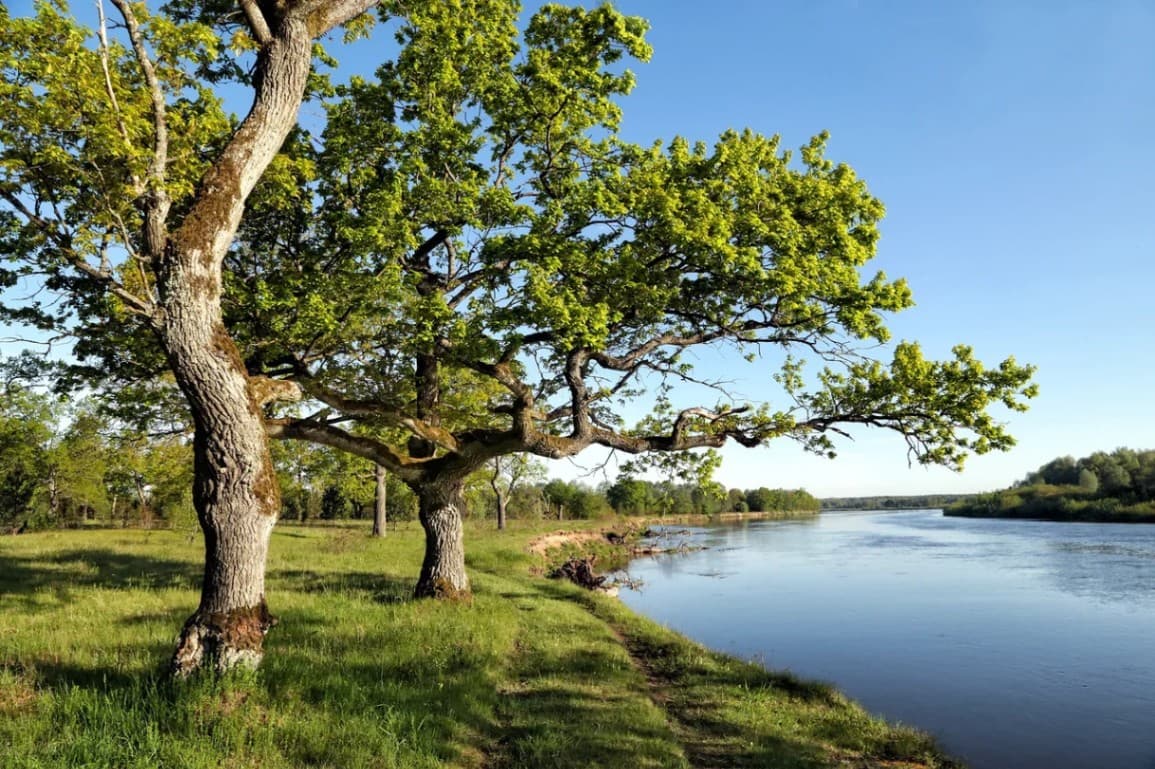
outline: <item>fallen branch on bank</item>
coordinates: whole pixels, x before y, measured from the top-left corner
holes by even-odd
[[[598,575],[594,570],[594,566],[597,560],[597,555],[591,555],[583,558],[570,558],[551,572],[548,576],[554,579],[566,579],[584,588],[591,590],[604,590],[607,579],[606,575]]]

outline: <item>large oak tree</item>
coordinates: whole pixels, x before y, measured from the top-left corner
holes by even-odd
[[[883,207],[849,166],[826,159],[824,134],[794,153],[754,131],[728,131],[710,145],[680,139],[639,147],[618,137],[619,102],[634,82],[622,58],[646,59],[645,24],[604,7],[588,11],[546,5],[518,36],[515,1],[429,4],[408,14],[400,33],[401,54],[370,79],[354,79],[331,104],[325,133],[290,146],[291,170],[263,189],[231,260],[227,313],[240,336],[250,373],[294,380],[317,407],[309,416],[283,414],[267,422],[276,437],[314,441],[356,453],[387,468],[415,489],[428,540],[417,595],[457,594],[469,590],[461,528],[464,478],[495,457],[522,452],[552,458],[572,456],[595,444],[631,455],[676,453],[734,442],[751,447],[786,437],[815,452],[833,453],[833,439],[858,425],[896,432],[917,461],[959,468],[968,453],[1007,449],[1013,442],[991,406],[1020,410],[1034,393],[1030,369],[1009,360],[989,369],[962,345],[945,361],[927,360],[915,343],[890,344],[884,316],[913,304],[907,283],[862,270],[876,253]],[[748,403],[727,394],[744,356],[767,385],[777,382],[777,402]],[[725,371],[699,370],[691,356],[708,347],[729,351]],[[408,438],[391,442],[374,436],[391,429]]]
[[[183,675],[207,665],[221,670],[259,662],[271,620],[263,592],[268,541],[280,506],[261,410],[278,389],[249,375],[221,317],[222,264],[244,213],[245,201],[293,128],[313,70],[315,39],[375,6],[370,0],[170,3],[157,13],[129,0],[110,0],[111,19],[102,7],[93,29],[77,23],[62,0],[39,2],[32,17],[12,17],[0,7],[0,234],[0,252],[8,261],[0,287],[37,280],[64,303],[30,301],[3,307],[8,320],[88,331],[81,336],[111,359],[135,346],[132,335],[147,330],[185,397],[195,428],[195,505],[205,537],[206,566],[199,609],[186,621],[173,662],[174,672]],[[218,83],[240,83],[251,92],[251,106],[243,119],[231,120],[222,106]]]

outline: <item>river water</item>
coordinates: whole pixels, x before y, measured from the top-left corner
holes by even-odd
[[[633,561],[629,575],[644,582],[640,590],[623,590],[622,599],[634,609],[713,648],[835,684],[874,712],[933,733],[947,750],[976,769],[1155,769],[1155,526],[981,520],[943,517],[938,510],[894,513],[828,513],[806,521],[756,521],[686,531],[666,540],[706,546],[702,551]]]

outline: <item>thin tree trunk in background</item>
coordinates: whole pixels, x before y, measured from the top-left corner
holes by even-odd
[[[503,457],[496,457],[491,460],[493,469],[490,478],[490,485],[494,493],[497,504],[497,526],[498,530],[504,530],[506,525],[506,514],[507,498],[510,488],[503,489],[501,484],[503,467],[502,464]]]
[[[505,495],[499,493],[497,496],[497,526],[498,530],[504,530],[506,527],[507,499]]]
[[[375,465],[375,482],[374,519],[372,533],[372,537],[385,537],[387,524],[387,477],[385,468],[380,465]]]

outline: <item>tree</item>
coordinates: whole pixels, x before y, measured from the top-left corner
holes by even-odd
[[[0,390],[0,533],[8,530],[21,531],[37,523],[33,503],[49,475],[49,454],[53,437],[55,420],[54,405],[49,397],[13,383],[7,383]]]
[[[1088,494],[1095,494],[1099,488],[1099,480],[1095,472],[1086,468],[1079,470],[1078,483],[1079,488]]]
[[[559,521],[564,518],[565,510],[574,506],[578,493],[576,485],[557,479],[552,479],[542,487],[542,496]]]
[[[607,500],[617,513],[624,515],[641,515],[652,511],[655,504],[651,484],[645,481],[622,475],[606,491]]]
[[[1078,469],[1075,459],[1070,456],[1062,456],[1049,462],[1030,475],[1026,480],[1026,484],[1043,483],[1053,485],[1075,485],[1078,481]]]
[[[833,456],[833,439],[860,425],[899,434],[914,461],[960,468],[967,453],[1008,449],[1014,442],[991,408],[1022,409],[1035,392],[1031,369],[1009,359],[989,369],[961,344],[947,361],[928,360],[914,342],[890,343],[883,316],[913,304],[906,282],[860,272],[875,253],[883,208],[849,166],[826,159],[824,133],[793,154],[774,137],[728,130],[712,146],[680,139],[639,147],[618,138],[619,101],[634,83],[621,58],[648,58],[644,23],[604,7],[591,11],[545,6],[529,21],[519,50],[513,1],[448,8],[430,4],[411,12],[401,30],[402,53],[372,79],[354,79],[331,106],[323,140],[293,147],[301,172],[281,180],[297,192],[259,197],[260,211],[235,252],[229,309],[252,373],[295,380],[318,408],[311,416],[280,415],[267,423],[274,437],[313,441],[355,453],[386,467],[416,493],[428,540],[417,595],[455,595],[468,590],[462,529],[464,479],[495,457],[521,453],[561,459],[595,444],[633,456],[793,438],[808,450]],[[687,353],[708,346],[734,348],[752,360],[774,360],[781,392],[773,404],[734,402],[721,381],[695,370]],[[401,429],[408,440],[392,443],[349,428],[350,423]],[[455,408],[446,396],[447,390],[484,392],[480,410]],[[655,405],[650,416],[630,425],[623,415],[638,400]],[[301,306],[297,281],[308,281],[311,302]],[[308,217],[289,198],[315,207]],[[806,362],[826,367],[807,377]],[[871,357],[889,349],[888,362]]]
[[[495,496],[496,506],[497,528],[501,530],[505,529],[508,503],[519,488],[528,483],[532,483],[544,477],[545,467],[524,454],[513,454],[506,456],[495,456],[490,462],[491,471],[489,477],[489,482]]]
[[[733,512],[745,512],[749,510],[745,500],[745,494],[739,489],[731,489],[727,492],[726,503],[726,510]]]
[[[12,286],[21,276],[46,275],[45,286],[64,295],[64,305],[30,303],[2,308],[8,320],[79,329],[78,351],[113,358],[131,345],[135,330],[147,329],[185,397],[194,425],[194,504],[205,535],[206,567],[199,607],[184,625],[172,666],[179,676],[207,666],[221,670],[260,663],[264,636],[272,622],[264,598],[264,571],[268,542],[280,504],[261,413],[262,406],[281,392],[274,384],[249,376],[221,318],[222,263],[243,214],[246,199],[292,129],[309,82],[316,38],[374,6],[369,0],[206,3],[173,0],[160,15],[127,0],[111,0],[124,30],[120,39],[111,34],[102,7],[95,31],[80,26],[60,0],[38,4],[34,18],[13,18],[0,8],[0,98],[6,106],[0,117],[0,244],[15,266],[0,271],[0,286]],[[242,121],[230,121],[213,86],[231,78],[251,88],[252,106]]]
[[[51,515],[57,522],[75,525],[94,517],[108,514],[111,502],[106,480],[110,450],[101,431],[109,431],[107,421],[97,412],[92,403],[80,403],[73,411],[69,423],[48,454],[50,494],[52,498]]]

